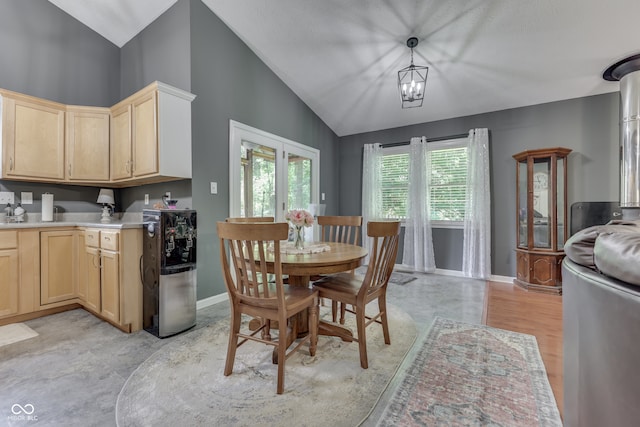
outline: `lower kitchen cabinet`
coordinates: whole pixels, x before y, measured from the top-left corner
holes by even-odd
[[[0,317],[8,316],[18,314],[19,310],[19,304],[18,300],[19,292],[18,269],[18,249],[0,249],[0,278],[3,278],[0,281]]]
[[[127,333],[142,329],[142,286],[139,269],[142,250],[142,228],[113,229],[76,227],[49,228],[0,231],[0,325],[22,321],[81,306]]]
[[[113,251],[101,250],[101,303],[102,301],[101,313],[104,317],[115,322],[120,322],[120,283],[119,278],[120,274],[119,261],[119,254]]]
[[[42,231],[40,235],[41,277],[41,305],[45,305],[67,301],[77,298],[77,250],[77,232],[74,228],[69,230]]]
[[[86,308],[117,325],[122,329],[132,331],[141,329],[141,283],[137,267],[141,251],[141,230],[129,229],[118,231],[113,230],[85,229],[84,234],[85,246],[82,251],[80,272],[82,270],[80,288],[84,290],[85,297],[81,298],[81,302]]]
[[[100,274],[101,270],[100,265],[100,252],[98,248],[85,246],[81,255],[80,266],[81,275],[79,282],[79,296],[81,300],[87,308],[99,314],[101,309],[100,281],[101,283]]]

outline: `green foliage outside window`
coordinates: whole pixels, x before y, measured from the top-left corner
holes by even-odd
[[[464,217],[466,193],[467,153],[467,147],[436,149],[431,152],[430,217],[432,221],[463,221]],[[408,195],[408,181],[409,153],[404,153],[383,155],[381,171],[382,209],[384,218],[406,219]]]

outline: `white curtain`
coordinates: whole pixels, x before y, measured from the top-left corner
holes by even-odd
[[[429,192],[431,171],[430,164],[430,153],[427,148],[427,142],[425,137],[419,138],[415,137],[410,140],[410,153],[408,174],[409,178],[408,188],[407,217],[405,223],[404,245],[403,252],[403,263],[415,271],[431,273],[436,270],[432,237],[431,222],[429,217],[430,207],[430,201]]]
[[[490,189],[490,168],[488,132],[486,128],[470,130],[468,140],[468,162],[466,200],[464,226],[463,259],[463,274],[468,277],[484,279],[488,279],[491,274],[491,222]]]
[[[379,144],[364,144],[363,163],[362,212],[363,219],[362,234],[363,245],[370,253],[372,250],[370,240],[367,234],[367,222],[376,220],[380,218],[382,209],[382,193],[380,183],[382,152],[382,146]],[[368,263],[369,257],[367,256],[363,262]]]

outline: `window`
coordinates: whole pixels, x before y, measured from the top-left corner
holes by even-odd
[[[461,226],[464,218],[466,191],[467,157],[467,138],[456,139],[427,143],[431,153],[430,160],[431,179],[430,192],[430,216],[434,226],[452,225]],[[382,201],[383,217],[388,218],[406,219],[408,188],[409,145],[395,147],[385,148],[382,160],[381,175]]]

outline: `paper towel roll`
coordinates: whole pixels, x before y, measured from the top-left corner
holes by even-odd
[[[53,194],[47,193],[42,194],[42,216],[41,220],[44,222],[48,222],[53,221],[53,206],[54,202],[53,198]]]

